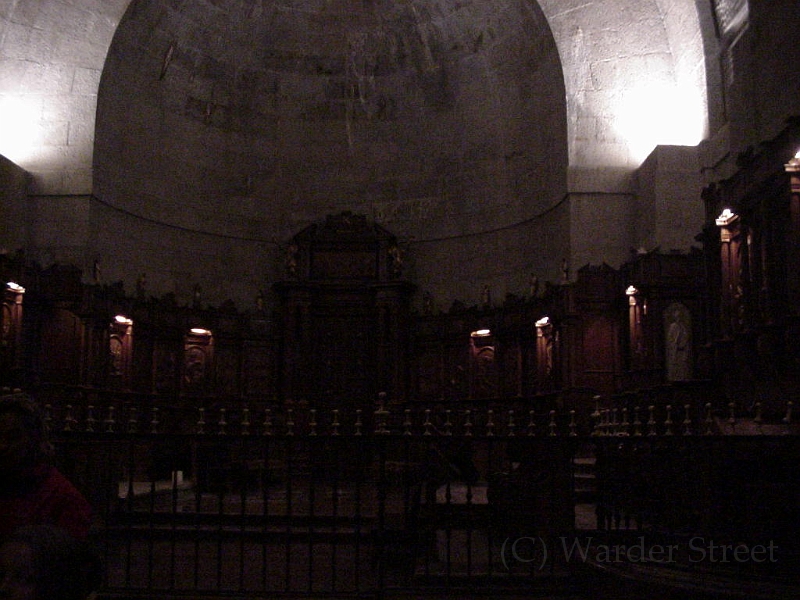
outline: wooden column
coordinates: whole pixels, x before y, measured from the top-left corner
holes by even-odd
[[[2,328],[2,344],[0,348],[0,357],[2,358],[0,374],[5,384],[11,386],[15,386],[20,384],[19,378],[22,370],[22,345],[23,301],[25,289],[17,284],[11,283],[6,285],[0,321]]]
[[[790,179],[790,198],[787,248],[787,284],[788,298],[787,307],[792,316],[800,316],[800,178],[800,151],[785,167]]]
[[[730,338],[737,329],[738,315],[742,300],[740,274],[740,260],[739,217],[727,208],[716,220],[716,223],[720,230],[720,237],[721,281],[722,285],[721,294],[721,333],[724,338]]]
[[[553,391],[558,388],[559,382],[557,367],[558,362],[557,359],[558,350],[557,345],[557,336],[553,325],[546,316],[536,322],[537,336],[536,346],[537,366],[538,392],[543,393]]]
[[[643,322],[644,303],[646,302],[640,295],[639,290],[633,286],[629,286],[626,291],[626,295],[628,299],[628,318],[629,340],[629,370],[634,371],[645,369],[649,367],[647,359],[647,342],[644,331]]]

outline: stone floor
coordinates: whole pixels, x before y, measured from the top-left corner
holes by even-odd
[[[508,558],[508,540],[487,537],[487,532],[478,528],[438,529],[434,520],[428,549],[415,556],[414,590],[410,589],[404,575],[388,579],[384,599],[425,600],[501,598],[511,600],[537,598],[567,600],[726,600],[739,597],[754,600],[799,600],[800,587],[739,580],[735,585],[722,573],[660,568],[656,565],[632,564],[588,564],[561,563],[550,569],[552,557],[542,556],[542,550],[529,539],[518,549],[521,559],[515,561]],[[264,543],[255,539],[246,543],[236,539],[202,542],[189,538],[186,543],[155,542],[148,536],[132,544],[115,546],[118,570],[114,573],[119,590],[127,579],[146,588],[152,578],[170,578],[173,586],[190,588],[207,576],[211,588],[221,576],[236,585],[259,587],[261,580],[274,579],[289,587],[275,590],[283,598],[291,598],[294,589],[302,589],[305,576],[313,570],[314,577],[324,579],[333,577],[357,590],[359,576],[362,583],[375,576],[374,563],[357,559],[347,546],[311,545],[307,542],[276,543],[271,559],[263,560]],[[158,510],[235,516],[248,515],[263,523],[265,517],[303,518],[310,490],[299,487],[292,488],[290,500],[284,488],[254,495],[238,494],[225,499],[215,494],[196,494],[190,480],[174,485],[171,481],[119,489],[121,503],[139,496],[149,498],[152,492],[163,495],[165,502],[147,502]],[[350,489],[326,490],[324,486],[313,489],[314,515],[349,515],[353,511],[369,520],[375,516],[375,498],[366,498]],[[452,485],[436,489],[437,508],[474,506],[477,513],[489,506],[486,486]],[[594,503],[578,502],[574,509],[575,536],[599,536]],[[403,541],[396,539],[401,530],[390,529],[388,561],[406,561],[410,557],[390,552],[405,552]],[[387,517],[403,511],[403,497],[387,497]],[[169,556],[169,562],[187,567],[176,575],[159,556]],[[357,596],[376,598],[373,587]],[[314,594],[300,592],[294,597],[313,600]],[[369,557],[369,541],[358,551]],[[287,503],[297,512],[286,515]]]

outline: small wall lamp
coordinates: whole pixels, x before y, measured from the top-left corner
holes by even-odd
[[[722,212],[716,219],[716,225],[720,227],[727,227],[738,219],[738,215],[736,214],[728,208],[725,208]]]
[[[800,172],[800,150],[798,150],[794,156],[790,159],[788,163],[785,164],[785,170],[788,172]]]

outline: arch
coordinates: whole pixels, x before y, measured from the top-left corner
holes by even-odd
[[[65,2],[57,0],[14,0],[0,10],[0,153],[32,174],[32,192],[36,194],[87,194],[92,189],[92,162],[96,101],[101,72],[116,28],[131,0],[107,0],[90,3]]]
[[[663,0],[617,0],[613,2],[578,2],[574,0],[538,0],[557,41],[564,72],[566,85],[571,169],[578,170],[605,167],[631,169],[637,167],[657,144],[696,145],[707,134],[707,111],[705,67],[700,21],[695,3]]]

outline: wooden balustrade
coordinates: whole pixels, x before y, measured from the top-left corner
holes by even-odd
[[[537,406],[523,401],[466,407],[453,403],[432,408],[415,405],[376,406],[372,412],[360,409],[317,409],[307,406],[251,406],[240,401],[226,406],[214,401],[207,406],[178,406],[172,403],[158,404],[158,399],[152,398],[142,406],[125,400],[118,400],[111,394],[101,399],[105,404],[66,404],[62,406],[46,405],[46,418],[52,431],[77,431],[115,433],[235,434],[248,435],[297,434],[332,434],[474,435],[599,437],[610,436],[736,435],[798,434],[798,423],[793,418],[793,402],[788,400],[782,418],[764,419],[757,402],[752,416],[739,414],[734,404],[716,406],[697,397],[682,404],[652,403],[652,396],[646,393],[630,393],[611,397],[595,396],[593,406],[583,405],[576,408],[559,407],[557,402]]]

